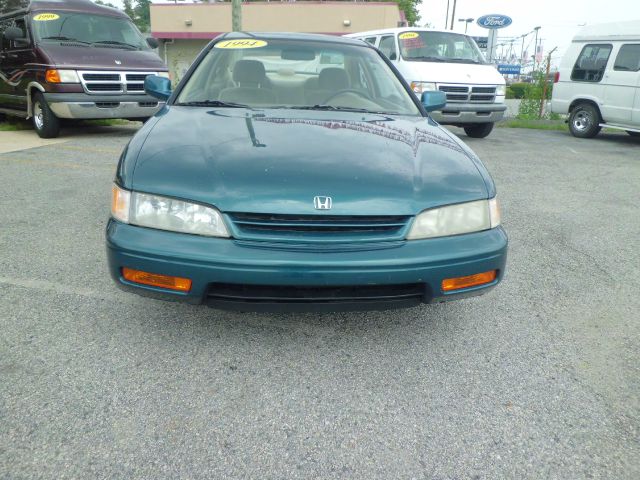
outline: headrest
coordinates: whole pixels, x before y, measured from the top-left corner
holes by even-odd
[[[260,61],[254,60],[240,60],[236,62],[233,71],[233,79],[236,83],[243,84],[259,84],[264,83],[266,76],[264,65]]]
[[[349,84],[346,72],[340,68],[325,68],[320,73],[318,79],[318,87],[322,90],[340,90],[348,88]]]

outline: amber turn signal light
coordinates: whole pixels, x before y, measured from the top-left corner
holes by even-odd
[[[189,292],[191,288],[192,282],[190,279],[165,275],[155,274],[147,272],[131,269],[125,267],[121,269],[123,278],[131,282],[183,292]]]
[[[485,284],[493,282],[496,278],[497,274],[497,270],[493,270],[491,271],[485,272],[467,276],[447,279],[443,280],[441,286],[443,292],[449,292],[455,290],[462,289]]]
[[[61,83],[61,79],[58,70],[52,69],[46,71],[45,78],[46,82],[51,83]]]

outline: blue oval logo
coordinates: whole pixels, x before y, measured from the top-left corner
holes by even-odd
[[[497,29],[504,28],[512,24],[512,20],[509,16],[497,14],[489,14],[478,18],[477,23],[480,26],[487,29]]]

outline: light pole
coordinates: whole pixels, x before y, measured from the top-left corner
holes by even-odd
[[[454,0],[453,3],[451,19],[450,30],[453,30],[454,20],[455,16],[456,6],[457,0]]]
[[[241,0],[232,0],[232,31],[242,31],[242,11]]]
[[[461,18],[457,20],[460,22],[465,22],[465,35],[467,32],[468,24],[474,21],[474,18],[469,18],[463,19],[465,18]]]
[[[445,24],[444,29],[446,30],[448,23],[449,16],[450,0],[447,0],[447,7],[445,20]]]
[[[537,61],[537,57],[538,47],[537,43],[538,41],[538,35],[539,31],[541,28],[541,26],[538,26],[534,28],[535,34],[534,53],[534,69],[535,69]]]

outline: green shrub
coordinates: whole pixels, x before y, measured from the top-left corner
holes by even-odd
[[[514,83],[509,86],[510,91],[511,90],[513,97],[510,98],[521,99],[524,97],[525,90],[530,84],[522,82],[518,83]]]

